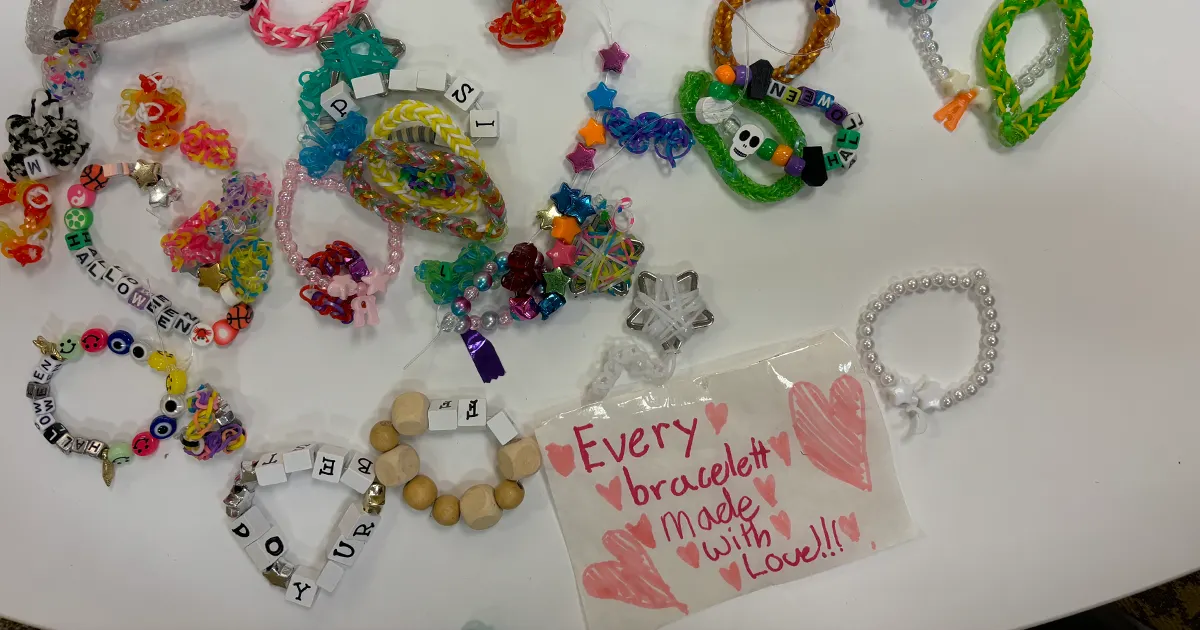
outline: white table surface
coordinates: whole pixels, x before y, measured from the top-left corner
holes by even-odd
[[[696,268],[718,323],[685,347],[685,366],[834,327],[852,328],[860,305],[894,275],[944,265],[982,264],[992,274],[1004,331],[999,371],[984,394],[939,418],[921,439],[895,443],[898,473],[923,537],[867,560],[694,614],[675,628],[1012,628],[1028,626],[1131,593],[1200,567],[1199,426],[1188,398],[1199,348],[1192,328],[1200,301],[1193,277],[1198,185],[1192,149],[1200,143],[1189,40],[1200,10],[1189,0],[1159,0],[1151,11],[1113,0],[1091,0],[1095,60],[1082,91],[1020,149],[998,152],[975,117],[949,135],[929,118],[941,103],[919,69],[908,28],[891,0],[843,1],[836,43],[804,77],[864,114],[868,125],[860,164],[816,192],[770,207],[746,207],[727,191],[698,151],[665,177],[654,158],[622,156],[596,174],[593,190],[633,195],[649,269]],[[50,628],[457,628],[475,618],[504,629],[583,627],[569,564],[542,478],[531,480],[524,506],[486,533],[441,528],[390,493],[381,531],[334,596],[321,595],[312,611],[290,605],[252,569],[226,531],[221,503],[235,465],[229,458],[201,465],[170,445],[152,459],[122,468],[112,489],[104,489],[94,460],[62,457],[33,431],[23,386],[37,355],[28,340],[98,323],[150,334],[150,324],[83,277],[63,247],[59,228],[49,265],[23,272],[4,260],[0,403],[12,427],[0,444],[4,508],[0,614]],[[298,278],[280,264],[252,328],[229,349],[207,348],[196,357],[192,380],[211,379],[247,420],[253,453],[311,438],[359,448],[395,393],[412,386],[438,396],[481,392],[531,430],[541,409],[577,398],[604,339],[619,337],[627,303],[599,298],[571,304],[551,322],[494,335],[509,375],[484,388],[457,342],[445,341],[406,373],[401,367],[429,339],[433,309],[408,274],[381,299],[381,326],[356,331],[317,317],[297,298]],[[570,0],[566,33],[553,49],[530,53],[500,52],[483,27],[502,10],[496,0],[374,1],[375,22],[409,46],[403,63],[462,70],[486,84],[483,103],[502,110],[502,140],[483,149],[520,237],[534,210],[565,176],[563,157],[587,112],[583,93],[593,86],[604,11],[595,2]],[[202,117],[235,133],[245,169],[263,169],[277,181],[299,130],[295,75],[316,63],[314,52],[265,50],[243,20],[207,18],[106,47],[91,106],[80,118],[94,139],[93,160],[133,159],[139,152],[110,123],[121,91],[140,72],[163,70],[182,80],[192,122]],[[617,83],[620,106],[670,113],[684,71],[707,66],[712,2],[611,0],[615,38],[634,56]],[[107,438],[128,438],[143,427],[161,391],[161,377],[110,354],[67,366],[53,381],[68,425]],[[878,333],[883,359],[902,372],[952,380],[964,373],[976,350],[975,314],[960,297],[939,293],[891,310]],[[121,184],[101,195],[94,234],[106,252],[208,319],[219,312],[213,298],[170,274],[156,243],[161,232],[131,186]],[[302,482],[258,495],[290,536],[296,560],[314,563],[347,493]],[[351,239],[374,261],[385,251],[380,222],[348,200],[303,192],[297,205],[296,238],[307,251],[337,237]],[[0,112],[21,112],[39,74],[23,45],[23,3],[11,0],[0,23]],[[428,473],[442,481],[494,481],[489,440],[468,435],[420,442]],[[992,2],[942,0],[933,25],[949,66],[970,63]],[[779,47],[793,47],[803,2],[764,2],[747,13]],[[177,153],[166,158],[168,172],[185,186],[188,209],[219,192],[219,176],[184,162]],[[426,257],[453,258],[460,244],[413,231],[408,235],[405,268]],[[1025,17],[1013,36],[1010,57],[1018,64],[1042,46],[1046,20]],[[282,23],[312,15],[319,2],[295,0],[275,9]],[[800,120],[813,139],[827,144],[831,128],[805,113]],[[756,42],[756,56],[781,57]]]

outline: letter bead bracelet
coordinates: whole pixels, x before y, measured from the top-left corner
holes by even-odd
[[[189,393],[186,369],[179,365],[174,355],[163,350],[151,351],[148,344],[138,341],[128,331],[93,328],[80,335],[68,334],[57,344],[39,336],[33,343],[43,355],[33,371],[26,388],[26,396],[31,402],[35,417],[35,426],[49,443],[55,445],[65,454],[85,454],[101,460],[104,484],[111,486],[116,467],[130,462],[134,456],[149,457],[157,451],[161,441],[178,436],[189,454],[204,461],[223,451],[230,453],[240,448],[246,441],[244,428],[211,386],[204,384]],[[80,358],[85,353],[98,354],[107,350],[117,355],[128,355],[138,363],[146,363],[154,370],[166,374],[166,392],[159,402],[154,418],[147,429],[140,432],[129,442],[108,443],[100,440],[71,434],[57,417],[58,409],[50,383],[64,363]],[[186,412],[193,415],[182,432],[178,431],[178,421]]]
[[[885,391],[885,398],[890,405],[899,409],[910,422],[909,433],[922,433],[925,429],[925,414],[946,410],[976,395],[988,384],[998,356],[1000,326],[995,305],[996,299],[992,291],[987,274],[981,268],[965,273],[937,272],[894,281],[877,297],[868,302],[861,313],[857,336],[862,365]],[[906,295],[916,295],[934,290],[954,291],[967,294],[977,307],[982,330],[979,359],[969,376],[958,385],[946,388],[924,376],[915,380],[890,372],[884,365],[877,350],[874,336],[877,319],[894,303]]]

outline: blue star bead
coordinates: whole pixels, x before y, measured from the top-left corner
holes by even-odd
[[[575,191],[575,195],[569,208],[563,212],[563,214],[575,218],[581,226],[596,212],[593,206],[593,201],[591,195],[585,195],[579,196],[579,191]]]
[[[568,184],[562,183],[559,191],[550,196],[560,214],[566,214],[578,198],[581,192],[580,190],[571,188]]]
[[[586,93],[592,102],[593,108],[596,112],[606,109],[612,109],[617,92],[616,90],[610,88],[602,81],[592,90]]]

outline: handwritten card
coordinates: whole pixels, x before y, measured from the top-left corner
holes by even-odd
[[[548,462],[547,475],[590,629],[650,630],[745,593],[808,576],[862,558],[914,537],[915,531],[894,472],[889,440],[873,394],[860,378],[844,372],[856,363],[853,350],[836,335],[830,334],[763,361],[615,399],[559,415],[536,431]]]

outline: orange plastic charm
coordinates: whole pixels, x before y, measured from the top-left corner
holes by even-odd
[[[966,90],[960,91],[952,100],[934,114],[935,121],[941,122],[947,131],[955,131],[960,121],[972,102],[978,95],[980,88],[972,88]]]

